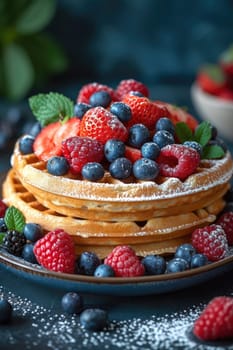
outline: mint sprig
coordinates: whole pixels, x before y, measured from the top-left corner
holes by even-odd
[[[47,94],[41,94],[35,95],[29,98],[29,104],[33,114],[43,127],[53,122],[65,120],[63,119],[68,119],[73,116],[74,110],[74,104],[72,100],[65,96],[61,94],[55,92],[51,92]]]
[[[15,230],[21,233],[23,232],[23,229],[25,225],[25,220],[24,216],[20,210],[13,206],[10,206],[6,211],[4,218],[4,220],[8,230]]]
[[[183,143],[186,141],[195,141],[199,143],[202,147],[202,159],[218,159],[223,157],[225,153],[222,147],[218,145],[214,145],[209,143],[211,139],[212,135],[211,128],[211,124],[207,121],[203,121],[205,122],[200,123],[194,132],[189,127],[186,123],[182,122],[178,122],[175,127],[175,129],[176,135],[181,143]]]

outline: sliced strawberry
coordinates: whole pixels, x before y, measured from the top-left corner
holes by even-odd
[[[34,142],[33,147],[34,152],[40,160],[46,161],[51,157],[56,155],[60,156],[62,154],[61,147],[60,145],[56,145],[54,142],[54,136],[57,131],[61,126],[61,122],[54,122],[44,127],[41,131],[37,136]]]
[[[142,155],[140,150],[129,146],[126,146],[125,149],[125,157],[131,161],[133,163],[139,159],[142,158]]]

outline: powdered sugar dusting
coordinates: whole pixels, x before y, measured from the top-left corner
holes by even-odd
[[[80,325],[78,316],[70,316],[35,304],[26,298],[22,298],[0,288],[0,298],[5,297],[12,303],[14,311],[14,318],[19,318],[23,323],[18,325],[19,331],[15,331],[14,324],[7,325],[7,332],[5,326],[1,335],[1,344],[6,344],[10,346],[24,345],[25,350],[34,348],[39,349],[43,348],[56,350],[93,349],[124,349],[128,350],[155,349],[183,349],[210,350],[214,347],[195,343],[193,339],[189,338],[188,333],[194,322],[199,316],[205,305],[191,306],[180,312],[176,312],[160,316],[156,316],[156,312],[147,319],[135,317],[127,320],[109,320],[109,324],[108,328],[100,332],[88,332]],[[219,346],[213,348],[222,350],[227,347]],[[233,344],[226,349],[233,350]]]

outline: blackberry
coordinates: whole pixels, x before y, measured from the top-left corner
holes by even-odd
[[[4,249],[5,249],[10,253],[17,256],[20,256],[23,248],[26,243],[26,240],[25,235],[15,230],[8,230],[4,236],[2,245]]]

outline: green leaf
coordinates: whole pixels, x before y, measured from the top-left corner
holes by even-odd
[[[63,95],[58,93],[51,92],[47,94],[40,94],[33,96],[29,99],[29,104],[32,111],[35,116],[40,123],[44,126],[48,124],[59,120],[63,120],[64,118],[73,116],[74,106],[73,102],[68,98]]]
[[[4,236],[5,236],[5,233],[0,233],[0,244],[2,244]]]
[[[29,34],[33,33],[38,32],[44,28],[51,20],[55,13],[56,5],[56,0],[31,0],[25,8],[19,19],[16,22],[16,30],[21,33],[25,34]]]
[[[223,83],[225,80],[225,76],[220,66],[216,64],[207,64],[203,66],[202,66],[200,70],[200,72],[204,72],[206,74],[214,81],[218,83]]]
[[[32,86],[34,77],[34,73],[32,65],[30,60],[26,52],[20,47],[15,44],[12,44],[5,47],[3,51],[3,59],[2,64],[3,62],[4,82],[5,92],[8,97],[13,100],[18,100],[23,97],[29,90]]]
[[[9,230],[17,230],[17,231],[22,233],[25,223],[25,219],[23,214],[22,214],[20,210],[19,210],[13,206],[10,206],[6,211],[4,218],[5,222],[6,225]]]
[[[207,145],[203,148],[202,157],[204,159],[218,159],[223,157],[225,153],[221,146],[215,145]]]
[[[194,140],[198,142],[203,146],[204,146],[208,143],[211,138],[212,134],[211,128],[211,124],[207,121],[205,121],[198,125],[198,126],[196,130],[195,131],[194,136]]]
[[[175,132],[180,142],[182,143],[189,140],[192,140],[193,136],[192,131],[188,126],[186,123],[182,122],[178,122],[175,126]]]

